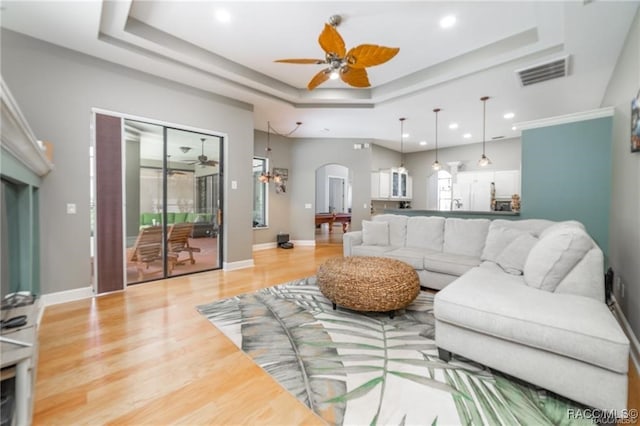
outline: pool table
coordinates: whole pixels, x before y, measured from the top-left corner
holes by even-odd
[[[332,228],[334,223],[341,223],[342,225],[343,232],[346,232],[351,221],[351,213],[315,213],[315,223],[316,227],[320,227],[324,223],[328,223],[329,227],[329,232],[332,232]]]

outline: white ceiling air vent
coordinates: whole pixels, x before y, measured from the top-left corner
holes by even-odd
[[[525,68],[521,69],[515,71],[519,82],[523,87],[561,77],[566,77],[569,73],[569,55],[563,57]]]

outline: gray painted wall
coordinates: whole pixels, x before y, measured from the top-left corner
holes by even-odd
[[[286,192],[276,193],[274,182],[269,183],[268,206],[268,228],[253,229],[253,244],[276,243],[276,237],[278,233],[291,233],[290,218],[290,209],[291,195],[290,188],[291,182],[289,181],[286,188]],[[287,138],[272,134],[270,135],[270,145],[272,150],[270,156],[269,166],[272,173],[274,167],[281,168],[287,168],[291,177],[291,146],[294,142]],[[258,157],[265,157],[265,153],[267,137],[267,133],[262,131],[254,130],[254,155]]]
[[[371,150],[372,154],[371,171],[377,171],[381,169],[387,169],[392,167],[396,167],[400,166],[401,158],[400,152],[389,149],[388,148],[376,145],[372,145]],[[414,154],[405,154],[405,161],[407,161],[409,156]]]
[[[636,336],[640,338],[640,263],[638,259],[640,248],[640,153],[630,153],[630,103],[632,98],[637,95],[640,88],[640,11],[636,16],[603,99],[602,106],[615,106],[615,114],[613,118],[611,207],[609,233],[609,262],[615,273],[625,285],[624,295],[616,288],[616,297]]]
[[[372,156],[371,149],[353,150],[353,143],[371,143],[371,140],[355,139],[297,139],[291,144],[292,159],[292,167],[290,168],[289,187],[291,191],[290,218],[290,229],[291,239],[298,240],[313,241],[315,237],[315,195],[316,169],[327,164],[338,164],[349,168],[353,181],[352,218],[352,230],[360,230],[362,220],[370,218],[370,187]],[[309,204],[311,208],[305,208],[305,204]]]
[[[251,106],[240,102],[195,89],[62,48],[2,29],[1,70],[5,80],[38,138],[53,142],[55,168],[42,182],[40,203],[42,294],[84,287],[90,284],[89,165],[90,121],[92,107],[228,134],[225,150],[225,232],[227,236],[223,249],[226,263],[251,259],[252,231],[247,225],[251,220],[251,164],[253,152],[253,126]],[[65,203],[76,203],[77,215],[66,215]],[[237,181],[237,190],[231,190],[231,181]]]
[[[486,155],[491,159],[492,164],[485,167],[478,166],[477,162],[482,153],[482,143],[439,149],[438,158],[443,170],[451,171],[448,162],[460,161],[462,165],[458,171],[495,170],[521,170],[521,143],[519,138],[487,142],[486,147]],[[409,154],[405,156],[405,164],[413,181],[413,192],[412,209],[427,209],[427,183],[429,176],[435,172],[432,168],[432,164],[435,160],[435,150],[431,150]]]

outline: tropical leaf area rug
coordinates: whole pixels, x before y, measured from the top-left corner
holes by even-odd
[[[198,310],[284,387],[328,423],[338,425],[480,425],[484,424],[535,425],[594,424],[583,419],[572,419],[570,414],[584,408],[557,396],[500,374],[487,368],[457,357],[446,363],[438,358],[434,338],[433,294],[422,292],[406,310],[400,312],[392,319],[385,313],[362,313],[340,308],[334,311],[331,302],[324,297],[312,277],[200,306]]]

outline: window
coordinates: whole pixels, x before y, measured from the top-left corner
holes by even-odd
[[[262,182],[258,179],[262,174],[267,172],[268,168],[267,159],[265,158],[253,157],[253,180],[254,184],[253,205],[253,228],[264,228],[268,226],[267,218],[268,188],[268,182]]]

